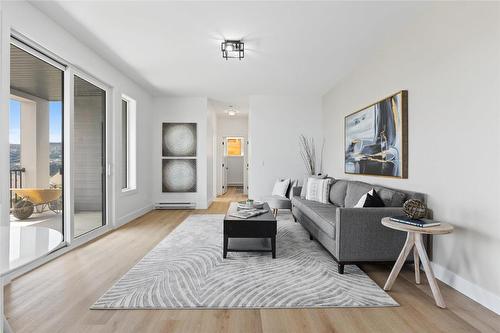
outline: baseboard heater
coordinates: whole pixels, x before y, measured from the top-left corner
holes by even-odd
[[[161,202],[155,204],[155,209],[195,209],[196,207],[196,203],[192,202]]]

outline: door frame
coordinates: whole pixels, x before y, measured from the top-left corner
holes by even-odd
[[[111,229],[110,220],[110,206],[112,191],[110,191],[111,185],[109,169],[109,158],[111,155],[111,133],[110,110],[112,110],[112,90],[109,85],[102,82],[84,71],[74,68],[71,65],[68,70],[68,75],[69,89],[64,90],[69,94],[67,115],[67,121],[66,125],[68,129],[65,136],[65,156],[68,156],[67,161],[69,165],[64,174],[65,180],[70,185],[69,190],[70,194],[67,197],[65,202],[69,208],[68,214],[69,218],[65,221],[70,231],[68,237],[68,244],[78,244],[80,239],[87,240],[92,239]],[[79,236],[75,236],[74,201],[74,168],[71,166],[74,165],[74,77],[76,76],[105,91],[105,133],[104,137],[105,153],[102,173],[104,176],[103,188],[104,204],[103,211],[104,225],[95,229],[86,232]]]
[[[114,213],[113,194],[111,166],[113,135],[112,119],[113,102],[115,95],[114,88],[68,62],[22,34],[9,26],[2,33],[2,46],[12,44],[62,70],[63,70],[63,167],[63,200],[64,204],[63,223],[63,242],[49,254],[15,269],[4,276],[4,284],[8,284],[13,279],[42,265],[112,230],[115,225],[111,223]],[[93,84],[106,91],[106,144],[105,187],[106,205],[105,209],[106,219],[106,225],[88,232],[76,238],[72,237],[72,228],[74,200],[70,177],[72,152],[71,141],[73,121],[73,78],[75,74]],[[7,99],[2,101],[2,105],[8,106],[8,97],[10,93],[10,66],[2,64],[2,69],[6,69],[6,73],[2,77],[2,88],[6,88],[9,93],[2,93],[2,99]],[[2,198],[8,198],[8,184],[3,183]],[[8,209],[4,206],[1,210],[2,216],[8,218]],[[0,180],[6,180],[6,176],[1,176]],[[8,248],[9,240],[4,244]],[[8,124],[8,114],[5,118]],[[7,27],[2,24],[2,28]]]

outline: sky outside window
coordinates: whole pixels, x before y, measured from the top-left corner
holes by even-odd
[[[20,144],[20,129],[21,103],[18,101],[10,99],[9,104],[9,140],[10,144]]]
[[[61,139],[62,135],[62,103],[59,101],[49,102],[49,139],[51,143],[59,143],[63,141]]]
[[[51,143],[61,143],[62,133],[62,103],[59,101],[49,102],[49,139]],[[20,144],[21,132],[21,102],[11,99],[9,102],[9,140],[10,144]]]

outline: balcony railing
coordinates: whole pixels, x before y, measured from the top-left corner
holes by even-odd
[[[18,169],[11,169],[10,172],[10,188],[22,188],[23,186],[23,173],[26,171],[25,168],[20,168]],[[20,199],[17,194],[15,194],[11,189],[10,194],[10,208],[12,208],[19,199]]]

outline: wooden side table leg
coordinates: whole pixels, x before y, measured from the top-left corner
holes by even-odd
[[[446,305],[442,296],[430,264],[425,248],[424,248],[422,236],[421,234],[416,234],[415,243],[419,255],[430,286],[437,306],[442,308],[446,308]]]
[[[418,253],[418,251],[416,245],[413,249],[414,261],[415,274],[415,278],[416,284],[420,284],[421,283],[420,274],[420,265]]]
[[[400,254],[391,272],[385,285],[384,286],[384,290],[389,291],[392,287],[402,267],[412,248],[415,242],[415,237],[413,232],[408,232],[407,236],[406,241]]]

